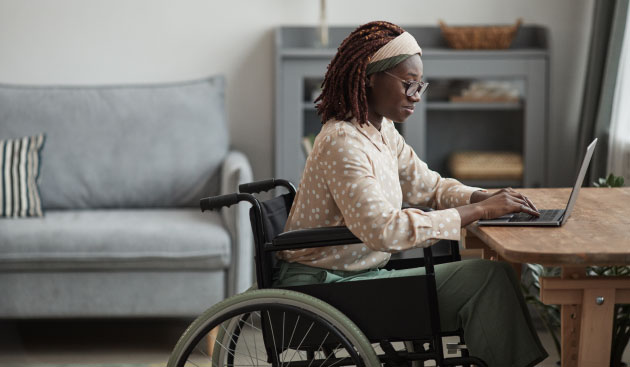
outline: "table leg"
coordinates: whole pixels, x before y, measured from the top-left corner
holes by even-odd
[[[608,367],[610,363],[614,319],[615,303],[624,304],[630,303],[630,280],[626,277],[585,277],[584,269],[563,269],[562,279],[542,277],[540,281],[541,301],[547,304],[562,304],[562,367]]]
[[[608,366],[610,363],[612,340],[612,331],[613,326],[616,289],[585,289],[583,294],[581,328],[580,333],[579,346],[578,367],[595,367]]]
[[[562,367],[578,367],[578,360],[581,320],[581,305],[561,305],[561,363]],[[580,279],[586,277],[586,269],[582,267],[577,268],[571,267],[562,267],[561,279]]]
[[[498,260],[502,261],[507,262],[512,266],[519,280],[521,279],[522,271],[522,264],[512,262],[504,258],[491,248],[481,240],[463,229],[462,232],[462,236],[460,241],[462,242],[464,248],[469,249],[481,249],[481,258],[488,260]]]
[[[562,367],[577,367],[578,354],[579,350],[579,343],[581,320],[581,305],[561,305],[561,363]]]

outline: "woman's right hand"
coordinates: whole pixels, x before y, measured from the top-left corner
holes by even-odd
[[[507,214],[523,212],[538,217],[540,213],[519,193],[513,190],[502,190],[502,191],[482,201],[472,204],[480,207],[481,219],[492,219],[500,217]]]

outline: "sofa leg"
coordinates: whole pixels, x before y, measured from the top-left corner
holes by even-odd
[[[208,356],[212,356],[216,338],[217,338],[218,332],[218,326],[217,326],[210,331],[207,338],[208,344]]]

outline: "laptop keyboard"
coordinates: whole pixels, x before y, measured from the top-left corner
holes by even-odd
[[[544,221],[549,221],[553,220],[556,215],[563,210],[540,210],[540,217],[532,216],[526,213],[516,213],[513,217],[509,219],[509,222],[517,222],[515,221],[521,222]]]

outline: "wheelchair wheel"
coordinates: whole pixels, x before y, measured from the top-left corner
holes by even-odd
[[[319,299],[297,292],[279,289],[265,289],[248,291],[225,300],[210,308],[195,320],[180,338],[173,351],[167,367],[200,366],[224,367],[247,366],[323,366],[356,366],[371,367],[380,366],[380,361],[368,340],[352,321],[335,308]],[[214,342],[214,351],[211,357],[202,345],[206,336],[214,327],[218,327],[218,336],[209,342]]]

